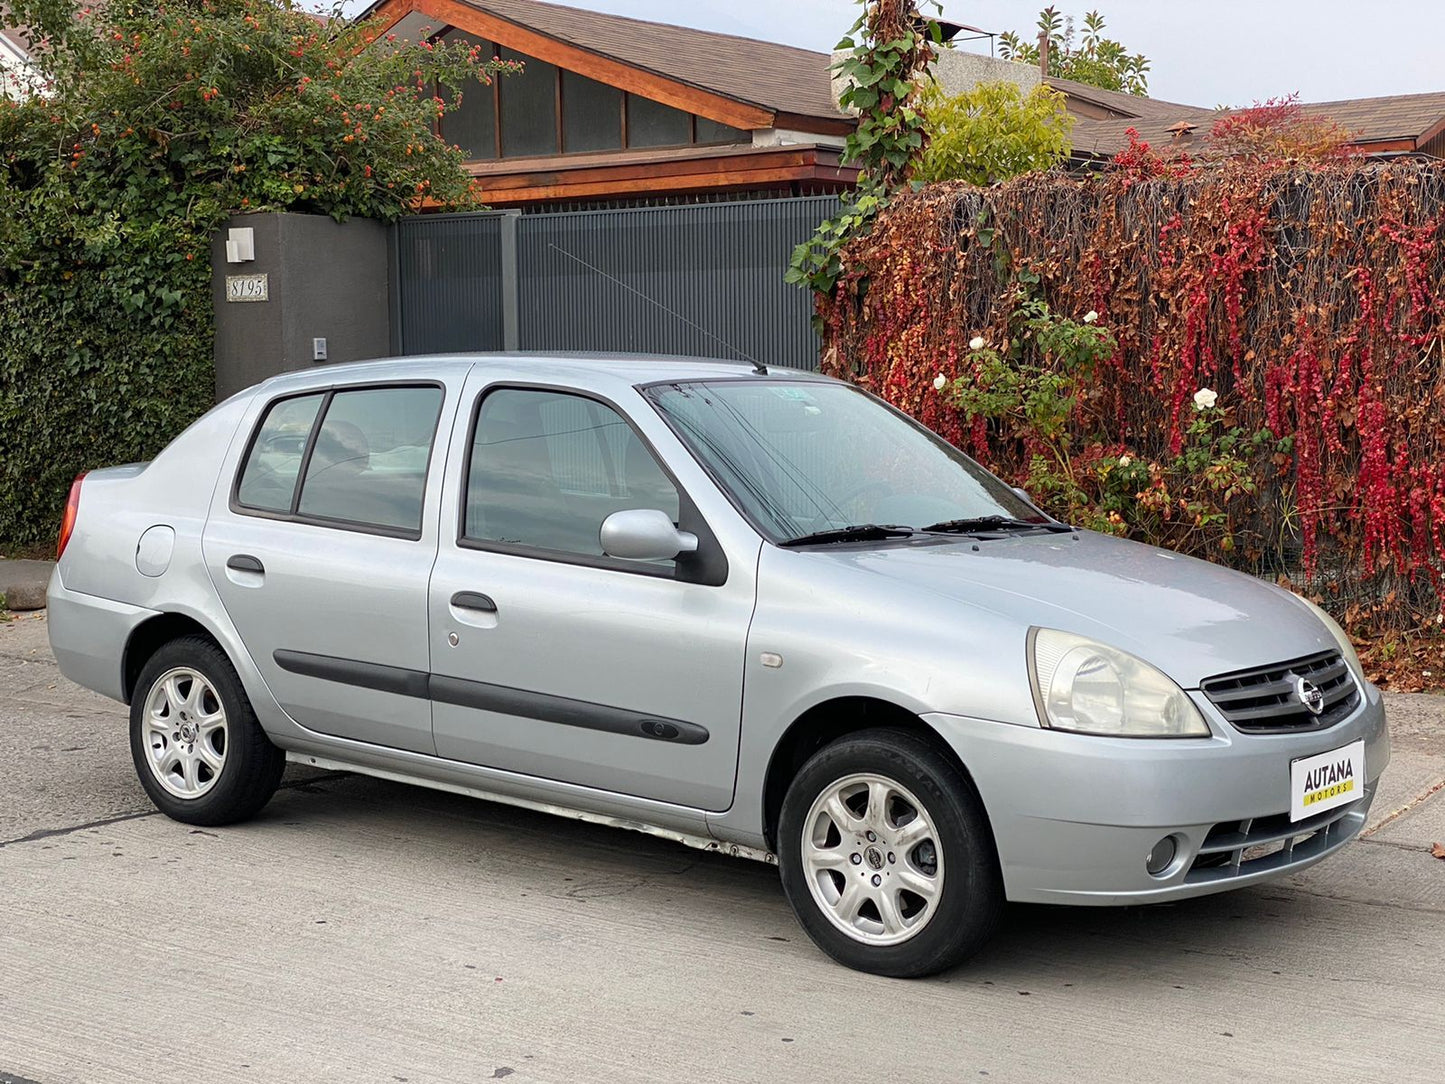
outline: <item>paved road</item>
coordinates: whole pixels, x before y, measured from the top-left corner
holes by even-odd
[[[1282,884],[1184,904],[1117,911],[1016,907],[996,944],[967,967],[931,981],[902,982],[857,975],[822,959],[796,928],[769,867],[694,852],[659,840],[353,776],[293,775],[259,820],[237,828],[200,832],[153,814],[130,771],[122,709],[63,683],[45,646],[43,616],[0,625],[0,760],[10,773],[0,806],[0,1082],[336,1081],[695,1082],[1166,1080],[1440,1081],[1445,1057],[1445,863],[1429,857],[1427,843],[1445,837],[1445,788],[1422,798],[1445,779],[1445,698],[1394,698],[1397,761],[1376,822],[1408,807],[1334,860]]]

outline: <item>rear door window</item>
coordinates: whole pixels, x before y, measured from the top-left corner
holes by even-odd
[[[295,519],[406,534],[420,533],[428,466],[444,395],[440,386],[421,386],[344,389],[329,393],[284,400],[272,405],[259,428],[237,487],[238,505]]]
[[[443,396],[440,387],[413,387],[339,391],[332,397],[315,440],[301,490],[298,511],[300,515],[410,531],[420,531],[428,461]]]

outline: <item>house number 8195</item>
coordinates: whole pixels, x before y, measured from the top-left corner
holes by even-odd
[[[269,284],[268,273],[246,275],[231,275],[226,277],[226,302],[263,302],[269,300]]]

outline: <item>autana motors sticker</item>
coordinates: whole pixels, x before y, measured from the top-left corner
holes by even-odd
[[[1365,783],[1365,742],[1361,740],[1341,748],[1291,761],[1291,821],[1297,821],[1355,801],[1362,796]]]

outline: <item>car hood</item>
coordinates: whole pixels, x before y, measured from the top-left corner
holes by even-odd
[[[1157,666],[1185,688],[1196,688],[1202,679],[1216,674],[1284,661],[1338,646],[1328,630],[1303,604],[1285,591],[1245,574],[1153,547],[1081,530],[1076,537],[1038,532],[999,538],[969,538],[876,547],[813,551],[821,556],[851,566],[859,575],[888,578],[992,613],[1022,626],[1050,627],[1091,637],[1129,652]]]

